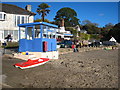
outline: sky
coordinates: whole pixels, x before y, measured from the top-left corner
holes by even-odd
[[[2,2],[119,2],[120,0],[0,0]]]
[[[109,23],[117,24],[118,22],[118,2],[44,2],[51,6],[49,9],[51,10],[49,14],[44,18],[47,19],[51,21],[53,21],[53,19],[55,16],[57,11],[62,8],[64,7],[68,7],[74,9],[77,13],[77,18],[80,19],[81,22],[79,23],[81,24],[82,21],[87,20],[89,20],[94,23],[98,23],[100,28],[101,27],[102,27]],[[26,8],[24,7],[29,4],[32,5],[32,12],[36,13],[37,15],[36,14],[35,19],[40,18],[41,18],[40,15],[39,16],[36,12],[36,10],[39,4],[43,3],[41,2],[2,2],[4,3],[13,4],[18,6],[22,8]]]

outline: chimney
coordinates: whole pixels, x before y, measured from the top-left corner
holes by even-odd
[[[31,5],[26,5],[25,9],[29,11],[31,11]]]
[[[64,27],[64,19],[62,19],[61,27]]]
[[[60,32],[65,32],[64,21],[64,19],[62,19],[61,23]]]

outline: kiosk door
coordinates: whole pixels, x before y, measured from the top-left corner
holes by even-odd
[[[48,49],[48,43],[49,42],[45,41],[43,43],[43,52],[46,52]]]

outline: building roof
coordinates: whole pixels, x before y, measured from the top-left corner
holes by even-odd
[[[13,14],[17,14],[26,15],[36,15],[36,14],[32,12],[19,7],[15,5],[10,4],[6,4],[2,3],[2,12]]]
[[[113,37],[108,41],[112,41],[116,42],[115,38]]]
[[[33,23],[28,23],[20,24],[17,26],[22,27],[30,26],[39,25],[43,25],[55,28],[58,28],[58,26],[56,25],[45,22],[35,22]]]
[[[64,36],[73,36],[73,34],[66,34],[65,32]]]

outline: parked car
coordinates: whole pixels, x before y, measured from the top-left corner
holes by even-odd
[[[102,43],[98,41],[94,42],[91,42],[89,45],[89,47],[100,47],[98,46],[102,45]]]
[[[116,42],[112,41],[103,41],[103,45],[107,46],[111,46],[116,45]]]
[[[60,48],[61,45],[58,45],[57,43],[57,48]]]
[[[72,41],[70,40],[65,40],[56,44],[61,46],[59,47],[61,48],[71,48],[72,44]]]

